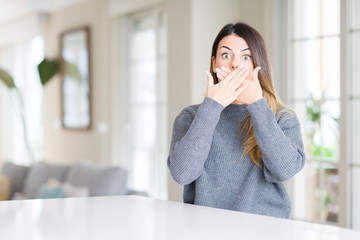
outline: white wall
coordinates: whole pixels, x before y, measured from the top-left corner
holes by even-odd
[[[104,1],[94,0],[89,0],[81,4],[52,13],[49,17],[47,25],[45,43],[45,55],[51,58],[58,57],[60,51],[59,47],[60,34],[65,31],[84,26],[90,26],[90,54],[91,60],[90,64],[91,76],[90,82],[91,94],[92,128],[88,131],[67,130],[63,129],[59,126],[61,119],[61,104],[60,100],[61,88],[59,75],[45,87],[45,157],[48,161],[62,163],[73,163],[85,159],[94,162],[110,163],[110,157],[111,147],[110,110],[111,103],[109,93],[111,89],[110,72],[109,64],[110,60],[110,33],[109,29],[110,25],[106,5]],[[108,128],[105,132],[99,130],[99,127]]]
[[[131,13],[135,11],[146,9],[155,5],[163,4],[167,0],[108,0],[108,12],[110,16],[116,17]]]
[[[289,54],[288,49],[283,46],[288,46],[288,32],[291,24],[287,22],[288,16],[288,1],[278,0],[269,0],[265,2],[265,21],[264,38],[266,42],[268,49],[272,66],[274,84],[277,92],[280,97],[285,104],[289,104],[289,95],[288,79],[289,69],[283,66],[288,66]]]
[[[0,47],[8,44],[13,44],[21,41],[25,39],[28,39],[38,34],[42,33],[44,15],[32,13],[33,14],[28,14],[15,19],[9,22],[0,22],[0,30],[1,34],[0,41]]]
[[[178,113],[186,106],[191,104],[191,100],[192,64],[192,56],[191,52],[193,48],[192,44],[191,25],[193,16],[191,12],[192,4],[192,0],[184,0],[180,1],[176,0],[167,0],[168,26],[168,107],[168,120],[169,132],[168,142],[170,146],[173,121]],[[174,182],[169,173],[168,178],[168,196],[169,200],[178,201],[182,202],[182,186]]]

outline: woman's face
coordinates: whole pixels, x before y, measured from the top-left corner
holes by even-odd
[[[249,72],[247,79],[252,79],[252,75],[254,68],[252,57],[249,47],[246,41],[242,38],[236,35],[228,35],[220,41],[217,49],[216,58],[212,57],[213,70],[216,74],[216,68],[224,67],[232,71],[238,67],[242,66],[248,66]]]

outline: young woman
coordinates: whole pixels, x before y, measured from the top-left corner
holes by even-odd
[[[213,44],[210,70],[207,74],[208,84],[205,98],[202,104],[187,107],[177,116],[174,123],[170,153],[168,159],[168,166],[175,181],[184,186],[184,202],[193,204],[265,215],[284,218],[289,218],[291,210],[291,202],[283,183],[292,177],[303,168],[305,161],[300,125],[294,112],[280,104],[275,92],[270,71],[270,67],[263,39],[257,31],[248,25],[243,23],[225,25],[217,36]]]

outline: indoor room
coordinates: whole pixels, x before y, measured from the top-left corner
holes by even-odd
[[[197,236],[201,239],[230,238],[243,234],[248,238],[290,239],[360,239],[360,79],[360,0],[34,0],[0,0],[0,224],[0,234],[9,239],[116,239],[121,232],[124,239],[182,239]],[[233,154],[233,143],[228,141],[234,132],[234,139],[243,138],[241,123],[226,138],[216,139],[217,134],[228,134],[220,125],[227,110],[235,105],[242,106],[255,143],[252,149],[246,150],[250,145],[241,140],[243,152],[230,163],[223,162]],[[231,52],[223,60],[213,49],[220,30],[229,23],[244,23],[259,34],[246,38],[231,32],[233,39],[245,39],[243,49],[237,52],[226,46],[214,50]],[[236,77],[236,97],[223,104],[214,92]],[[222,207],[235,196],[252,207]],[[242,59],[252,61],[252,71],[243,65],[233,66],[239,53]],[[281,209],[288,208],[285,218],[268,209],[277,208]],[[273,194],[283,199],[278,202],[261,202]],[[251,101],[242,103],[239,96],[244,96],[248,89]],[[273,176],[275,164],[280,174],[290,173],[285,178]],[[231,61],[229,69],[220,68],[221,61]],[[247,178],[236,175],[238,167],[241,172],[249,170]],[[263,106],[265,112],[258,118],[252,115]],[[261,36],[266,47],[263,54],[254,50],[262,47]],[[270,63],[256,70],[257,61]],[[263,81],[270,81],[270,95]],[[256,100],[250,90],[261,92]],[[201,117],[207,106],[210,110],[208,115]],[[234,118],[223,120],[234,126]],[[256,60],[258,56],[267,56],[267,60]],[[258,224],[268,226],[258,232]],[[297,161],[294,173],[289,167]],[[297,156],[287,162],[294,151]],[[271,155],[277,160],[267,162]],[[291,125],[287,117],[296,122]],[[78,228],[71,233],[74,224]]]

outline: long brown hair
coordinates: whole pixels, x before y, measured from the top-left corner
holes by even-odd
[[[228,24],[223,27],[215,39],[213,44],[211,58],[212,59],[216,59],[216,55],[219,43],[223,38],[229,35],[236,35],[244,39],[247,43],[250,49],[251,54],[254,67],[261,66],[261,69],[258,74],[258,78],[263,91],[263,96],[274,113],[276,114],[281,106],[281,104],[276,95],[272,80],[271,69],[264,40],[256,30],[250,26],[244,23],[237,23],[235,24]],[[244,122],[239,130],[239,135],[243,136],[245,137],[244,144],[244,153],[248,154],[253,162],[262,169],[261,157],[262,157],[261,151],[256,141],[249,113],[248,113]],[[213,64],[211,59],[210,69],[210,72],[214,79],[215,84],[219,82],[217,77],[213,70]]]

